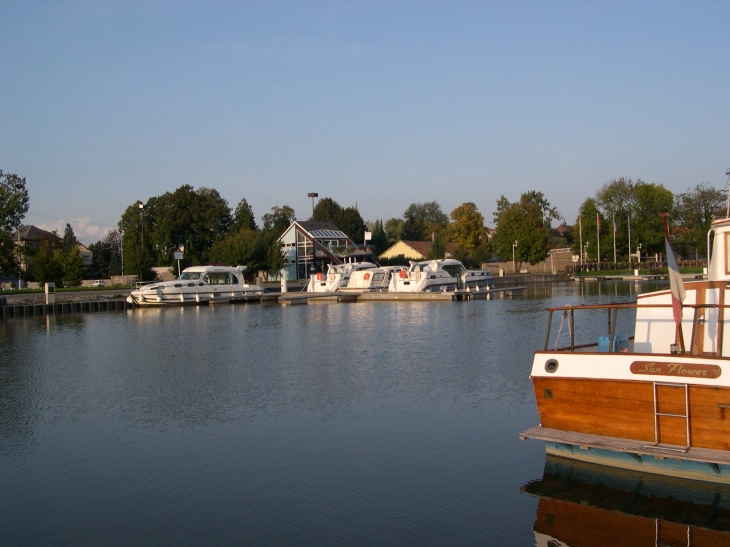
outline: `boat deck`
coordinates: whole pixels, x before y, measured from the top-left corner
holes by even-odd
[[[690,447],[687,451],[673,450],[669,446],[665,448],[647,446],[648,442],[629,439],[612,437],[561,430],[537,426],[520,433],[520,440],[532,439],[577,446],[581,449],[593,448],[635,454],[642,456],[646,455],[653,456],[658,459],[669,458],[722,465],[730,465],[730,451]]]

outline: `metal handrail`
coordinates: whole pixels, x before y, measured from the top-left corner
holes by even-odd
[[[610,334],[609,347],[609,352],[613,352],[613,345],[615,338],[615,332],[617,320],[618,309],[658,308],[672,308],[672,304],[643,304],[639,305],[637,301],[627,303],[591,304],[587,305],[583,304],[575,306],[570,305],[545,308],[549,313],[549,317],[547,326],[543,351],[547,351],[549,346],[549,341],[554,311],[569,313],[570,351],[574,351],[576,347],[575,343],[574,312],[577,310],[594,310],[605,309],[608,313],[608,330]],[[730,308],[730,304],[720,304],[686,304],[681,306],[684,308],[694,309],[696,315],[698,309],[726,308]]]

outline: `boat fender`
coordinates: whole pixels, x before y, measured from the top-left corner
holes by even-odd
[[[321,273],[317,273],[317,280],[320,281],[322,280],[322,275]]]
[[[369,280],[370,278],[370,273],[365,273],[364,278],[364,280]]]
[[[407,274],[405,270],[401,269],[399,272],[399,276],[401,279],[405,279],[407,276]]]

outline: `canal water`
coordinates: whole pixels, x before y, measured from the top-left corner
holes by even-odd
[[[628,300],[659,285],[617,282],[534,286],[522,298],[467,302],[402,302],[295,306],[253,305],[171,308],[10,319],[0,324],[0,544],[9,545],[534,545],[538,497],[523,486],[542,478],[546,459],[542,442],[518,440],[519,432],[539,423],[529,378],[533,351],[545,344],[546,307]],[[594,340],[607,329],[602,314],[589,322],[576,317],[577,343]],[[632,332],[633,314],[628,311],[617,331]],[[561,322],[556,316],[551,345]]]

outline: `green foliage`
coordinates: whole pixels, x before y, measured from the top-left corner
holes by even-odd
[[[29,206],[29,199],[26,187],[26,179],[19,177],[15,174],[5,173],[0,169],[0,230],[7,232],[17,229],[28,210]]]
[[[446,250],[446,246],[444,240],[442,236],[435,238],[430,248],[428,253],[427,258],[431,260],[437,260],[445,258]]]
[[[337,219],[339,214],[342,210],[342,207],[330,197],[326,197],[319,200],[315,206],[311,220],[318,222],[331,222],[337,225]]]
[[[61,261],[63,272],[63,286],[68,287],[77,287],[81,285],[86,269],[83,263],[78,247],[74,246],[72,250],[68,253],[62,253]]]
[[[660,184],[646,183],[640,180],[634,184],[634,202],[632,218],[632,240],[642,243],[642,253],[646,252],[647,254],[661,253],[665,252],[665,238],[661,213],[666,212],[671,215],[674,201],[672,192],[665,188]]]
[[[403,234],[405,224],[403,219],[392,218],[387,220],[384,226],[384,229],[389,247],[394,244],[399,240],[404,239]]]
[[[472,256],[483,241],[488,240],[484,225],[484,218],[474,203],[470,202],[461,205],[454,209],[450,214],[452,221],[448,228],[448,233],[451,241],[456,243],[461,252],[467,256]]]
[[[116,230],[112,230],[106,235],[104,239],[90,245],[89,249],[92,253],[92,263],[88,273],[89,277],[93,279],[102,279],[121,274],[121,236],[120,232]]]
[[[67,222],[64,232],[62,243],[62,249],[65,254],[69,254],[76,247],[77,241],[72,226]]]
[[[63,287],[64,269],[64,257],[62,251],[50,240],[44,240],[34,254],[32,261],[31,272],[36,281],[41,285],[47,282],[53,282],[59,287]]]
[[[674,221],[682,227],[675,231],[675,250],[683,254],[689,254],[707,256],[707,250],[706,235],[710,228],[713,218],[724,214],[726,210],[727,196],[723,192],[704,183],[698,185],[693,189],[688,188],[686,192],[676,195],[674,203]]]
[[[500,221],[492,241],[495,252],[505,260],[511,259],[513,252],[513,242],[518,241],[515,250],[515,260],[521,263],[526,261],[532,264],[536,264],[545,258],[549,247],[550,227],[550,218],[559,218],[558,211],[551,207],[541,192],[532,191],[522,194],[519,202],[507,205],[503,195],[498,202],[498,211],[495,215]]]
[[[210,255],[212,261],[226,264],[231,266],[246,265],[249,272],[255,272],[266,268],[266,251],[264,239],[261,232],[247,228],[244,228],[238,231],[230,233],[223,239],[218,241],[213,245]]]
[[[382,253],[390,246],[388,240],[382,220],[367,223],[367,230],[372,233],[371,245],[373,245],[375,254],[378,255]]]
[[[611,261],[613,252],[612,235],[612,224],[606,221],[598,209],[596,200],[592,198],[587,198],[581,206],[579,210],[579,217],[576,221],[577,226],[582,225],[582,241],[585,249],[587,243],[587,254],[583,255],[590,260],[596,260],[598,248],[598,218],[601,218],[600,248],[601,254],[601,260],[606,261],[610,255]],[[572,248],[575,254],[580,254],[580,238],[575,240]]]
[[[448,217],[441,209],[440,205],[434,201],[422,203],[413,203],[406,210],[403,215],[404,223],[401,236],[401,239],[410,240],[419,240],[423,241],[430,240],[432,236],[439,235],[448,225],[449,221]]]
[[[10,240],[9,236],[12,231],[20,229],[22,220],[29,209],[29,199],[26,187],[26,179],[19,177],[15,174],[5,173],[0,169],[0,275],[12,275],[17,274],[19,268],[14,251],[14,245]]]
[[[383,258],[378,260],[381,266],[409,266],[410,263],[410,259],[406,258],[405,255],[398,255],[389,259]]]
[[[295,211],[287,205],[280,207],[276,206],[271,208],[271,212],[262,216],[263,226],[263,230],[267,231],[271,230],[277,233],[277,237],[282,234],[295,218]]]
[[[258,229],[253,212],[251,207],[245,199],[241,199],[235,210],[233,218],[233,224],[230,230],[237,231],[246,228],[252,230],[256,230]]]
[[[331,198],[325,197],[318,201],[311,220],[321,222],[330,222],[334,224],[348,236],[355,244],[359,245],[364,242],[364,233],[366,229],[366,225],[359,212],[356,207],[350,207],[344,208]]]
[[[216,190],[205,188],[194,190],[192,186],[184,185],[176,190],[148,200],[142,211],[136,203],[127,207],[118,226],[123,233],[124,269],[126,274],[137,274],[142,279],[147,280],[154,277],[151,267],[155,265],[174,265],[173,252],[184,244],[185,259],[181,267],[208,263],[210,250],[215,241],[224,237],[232,223],[229,206]]]

